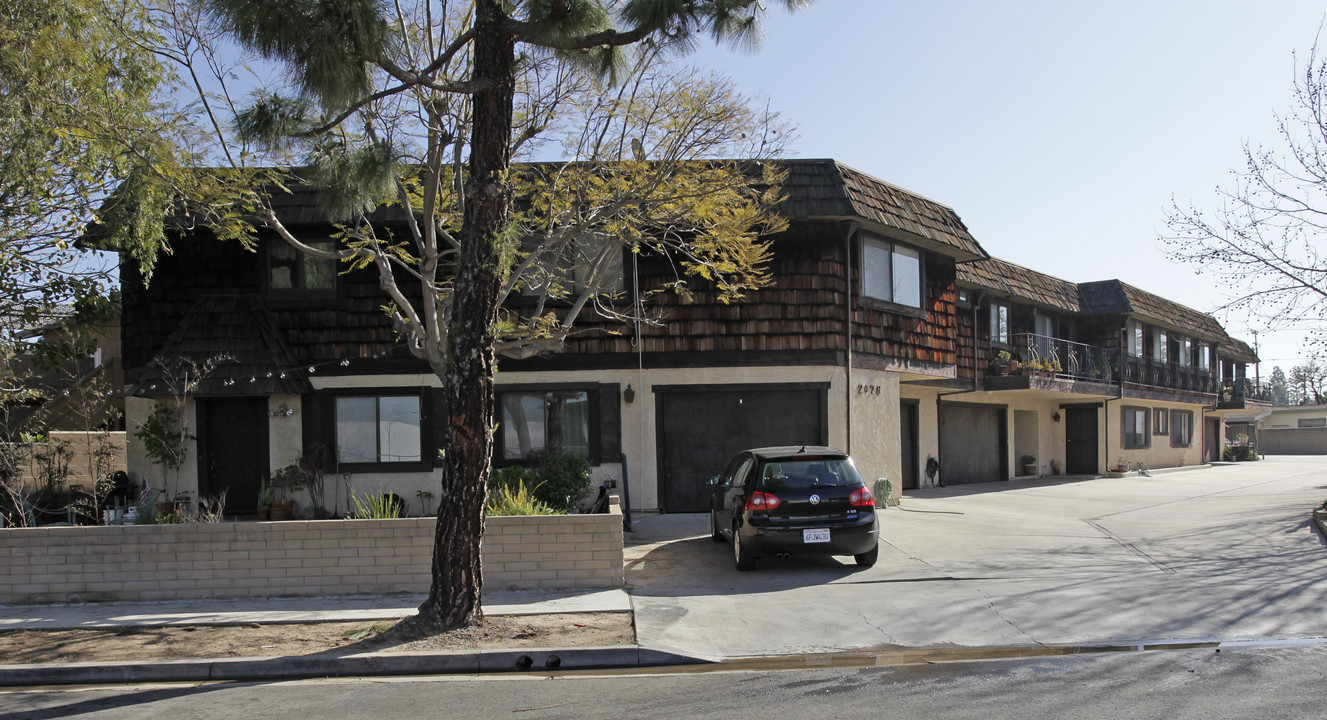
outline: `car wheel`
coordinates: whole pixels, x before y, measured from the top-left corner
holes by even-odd
[[[733,527],[733,549],[736,569],[739,571],[747,571],[754,568],[754,557],[748,549],[746,549],[742,541],[740,533],[736,525]]]
[[[719,527],[717,516],[716,512],[712,508],[711,513],[711,540],[716,543],[721,543],[725,541],[725,539]]]
[[[879,551],[878,543],[868,551],[854,556],[857,565],[861,567],[868,568],[873,566],[877,562]]]

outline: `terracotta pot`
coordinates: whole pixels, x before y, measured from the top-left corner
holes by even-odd
[[[157,514],[164,515],[173,514],[176,510],[176,503],[172,501],[165,501],[157,503]]]
[[[284,500],[282,501],[274,501],[271,508],[270,516],[272,521],[283,521],[291,519],[293,515],[294,500]]]
[[[269,520],[270,516],[270,506],[261,506],[257,508],[257,519],[260,521],[264,521]]]

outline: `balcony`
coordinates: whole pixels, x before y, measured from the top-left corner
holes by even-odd
[[[1127,383],[1154,389],[1176,391],[1209,395],[1215,395],[1218,390],[1218,381],[1210,370],[1185,366],[1148,357],[1128,356],[1125,360],[1123,367],[1123,381]]]
[[[1120,351],[1048,336],[1026,333],[1013,336],[1006,351],[1011,362],[1003,366],[997,361],[984,382],[988,390],[1038,389],[1074,393],[1117,393],[1122,382],[1140,395],[1175,393],[1217,395],[1220,385],[1211,371],[1157,360],[1147,357],[1126,356],[1121,363]],[[1266,392],[1253,383],[1245,381],[1230,386],[1232,398],[1237,393]]]
[[[1218,404],[1218,409],[1270,409],[1273,404],[1272,389],[1269,383],[1260,383],[1248,378],[1235,378],[1221,383]]]
[[[997,359],[985,381],[986,388],[992,390],[1037,389],[1068,392],[1101,393],[1118,384],[1116,352],[1108,349],[1044,335],[1025,333],[1012,336],[1007,351],[1010,363],[999,363],[1000,350],[994,354]]]

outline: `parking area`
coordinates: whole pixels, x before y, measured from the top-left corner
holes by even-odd
[[[861,570],[848,558],[765,559],[751,572],[736,572],[729,545],[711,543],[707,514],[639,516],[627,538],[627,580],[635,609],[639,641],[642,646],[721,658],[898,646],[987,646],[1213,638],[1318,637],[1327,633],[1327,546],[1309,521],[1311,509],[1327,499],[1327,457],[1290,457],[1146,477],[1068,481],[1017,481],[909,491],[900,506],[881,511],[881,558],[873,568]]]

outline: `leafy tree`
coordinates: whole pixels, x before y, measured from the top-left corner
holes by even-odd
[[[1327,266],[1318,253],[1327,232],[1327,91],[1327,58],[1320,56],[1316,43],[1295,75],[1290,112],[1276,115],[1279,147],[1244,145],[1245,166],[1229,185],[1217,188],[1217,209],[1206,211],[1174,203],[1168,213],[1169,234],[1163,237],[1172,258],[1197,265],[1199,273],[1210,274],[1233,291],[1233,297],[1220,309],[1241,311],[1272,326],[1307,325],[1320,341],[1327,313]]]
[[[1293,367],[1289,376],[1290,399],[1293,404],[1322,404],[1327,396],[1327,369],[1316,359],[1310,359],[1304,363]]]
[[[456,627],[481,618],[479,549],[494,422],[493,377],[497,352],[518,356],[559,349],[587,307],[613,319],[631,313],[612,303],[623,253],[665,253],[680,269],[674,287],[685,293],[689,277],[712,284],[727,301],[765,283],[768,249],[760,235],[783,227],[774,210],[780,175],[759,161],[778,154],[785,136],[773,118],[712,76],[663,64],[702,34],[739,44],[754,43],[765,10],[757,0],[547,0],[383,3],[370,0],[207,0],[214,26],[173,0],[155,0],[163,37],[174,38],[175,62],[199,60],[182,75],[225,80],[215,69],[218,46],[207,28],[221,26],[240,44],[279,65],[284,81],[235,114],[234,137],[218,111],[197,115],[218,141],[211,155],[228,166],[211,174],[218,184],[211,198],[185,193],[189,222],[226,222],[232,236],[250,242],[254,226],[268,227],[304,254],[377,269],[395,326],[414,355],[427,361],[446,387],[448,416],[431,590],[413,625],[423,632]],[[315,248],[282,223],[266,195],[295,180],[319,187],[325,211],[341,222],[337,249]],[[403,239],[368,221],[368,211],[385,203],[399,204],[413,218]],[[511,164],[559,139],[570,163]],[[202,108],[225,110],[231,94],[196,81]],[[518,315],[502,305],[515,292],[540,298],[533,312]],[[124,202],[121,216],[151,219],[144,203]],[[281,167],[303,164],[302,172],[254,170],[258,161]],[[807,0],[781,0],[790,10]]]
[[[1279,366],[1275,366],[1272,371],[1268,383],[1270,388],[1271,400],[1274,405],[1283,406],[1290,404],[1288,385],[1288,381],[1284,372]]]
[[[138,159],[134,152],[150,152],[157,129],[153,96],[166,76],[160,63],[147,49],[139,10],[122,0],[8,0],[0,5],[0,144],[0,314],[12,321],[38,319],[55,304],[65,303],[99,289],[106,278],[104,265],[74,248],[85,223],[113,186],[127,175]]]

